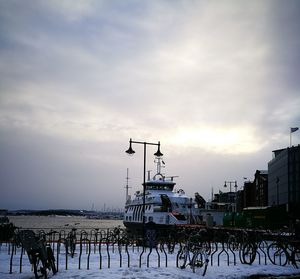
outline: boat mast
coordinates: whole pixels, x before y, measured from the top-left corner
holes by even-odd
[[[133,187],[129,187],[128,183],[129,179],[128,173],[129,175],[129,170],[127,167],[126,185],[124,188],[126,189],[126,203],[129,198],[128,189]]]
[[[161,174],[161,170],[162,166],[161,163],[165,164],[163,163],[165,162],[163,162],[161,157],[156,157],[155,159],[157,160],[155,161],[157,165],[157,170],[156,174]]]

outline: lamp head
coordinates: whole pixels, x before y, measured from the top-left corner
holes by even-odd
[[[132,155],[136,152],[132,149],[132,139],[130,139],[130,142],[129,149],[125,151],[128,155]]]
[[[163,155],[160,150],[160,142],[158,142],[158,149],[156,153],[153,154],[157,157],[159,157],[163,156]]]
[[[224,184],[225,189],[227,186],[226,181]]]

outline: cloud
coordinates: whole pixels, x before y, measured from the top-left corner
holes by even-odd
[[[238,127],[231,129],[230,128],[220,129],[212,128],[204,126],[202,126],[195,128],[189,128],[187,127],[178,131],[178,132],[174,134],[170,144],[179,145],[188,145],[194,148],[198,148],[200,147],[209,152],[236,154],[245,153],[250,153],[257,152],[263,147],[263,143],[259,142],[252,127]]]
[[[87,179],[89,173],[85,165],[101,167],[115,179],[113,183],[118,184],[113,169],[127,166],[130,162],[119,158],[131,137],[137,140],[162,141],[165,153],[177,162],[172,169],[190,176],[197,176],[197,170],[182,170],[179,161],[189,162],[182,158],[182,154],[203,159],[192,159],[196,166],[206,165],[203,175],[203,185],[210,183],[210,176],[214,176],[213,161],[222,156],[219,168],[224,168],[223,176],[234,171],[245,174],[247,168],[255,168],[258,161],[266,163],[272,150],[288,144],[290,127],[299,125],[300,118],[299,107],[300,103],[298,74],[299,70],[299,11],[297,2],[292,1],[284,5],[277,1],[219,2],[212,1],[158,2],[122,1],[25,1],[1,1],[0,6],[0,131],[6,133],[7,141],[1,145],[6,147],[10,138],[15,138],[8,149],[11,156],[15,156],[14,149],[27,141],[28,147],[20,153],[25,154],[35,152],[36,139],[41,139],[51,152],[64,154],[61,167],[77,160],[85,164],[70,164],[70,172],[75,175],[82,166],[84,170],[83,178]],[[33,166],[40,160],[52,162],[50,154],[42,154],[39,148]],[[68,188],[76,181],[66,181],[58,175],[55,179],[57,184],[64,185]],[[234,166],[229,167],[228,161],[241,165],[236,156],[243,159],[245,166],[238,169]],[[1,162],[8,169],[13,168],[12,163]],[[27,183],[34,185],[39,183],[26,177]],[[92,175],[93,185],[98,178],[94,171]],[[132,167],[139,168],[138,160],[134,160]],[[79,177],[77,187],[82,187],[83,180]],[[50,179],[56,174],[46,172]],[[56,148],[51,148],[51,141],[56,143]],[[111,186],[112,182],[107,179],[106,184]],[[194,181],[188,177],[190,185]],[[296,133],[293,142],[298,140]],[[63,148],[69,145],[75,148]],[[33,173],[32,167],[27,173]],[[106,167],[108,161],[111,168]]]
[[[195,127],[200,121],[219,130],[222,126],[237,127],[251,121],[256,125],[263,124],[265,115],[271,100],[285,97],[277,90],[271,91],[272,87],[265,84],[265,77],[270,78],[273,71],[267,63],[274,54],[269,36],[265,36],[270,29],[268,19],[271,15],[268,11],[269,5],[256,2],[250,4],[228,5],[212,3],[208,4],[183,4],[183,14],[178,15],[178,10],[167,3],[140,6],[133,9],[133,4],[121,6],[127,13],[123,12],[120,7],[101,2],[100,6],[90,1],[78,1],[72,8],[69,1],[54,1],[48,4],[38,5],[34,8],[46,13],[44,5],[49,5],[51,9],[50,13],[57,13],[57,24],[71,31],[62,36],[59,31],[48,27],[55,27],[53,19],[44,20],[40,27],[32,28],[34,20],[23,16],[31,36],[22,35],[20,25],[11,36],[16,38],[19,46],[25,47],[24,53],[7,51],[12,55],[6,57],[2,72],[11,87],[10,77],[15,76],[19,79],[17,92],[23,92],[20,98],[25,100],[31,88],[39,88],[40,92],[32,93],[37,97],[44,96],[47,101],[54,103],[60,98],[71,98],[70,107],[84,99],[82,107],[96,104],[106,116],[115,114],[115,120],[122,114],[124,119],[141,129],[150,121],[162,118],[162,128],[174,121],[166,119],[177,118],[178,129],[190,122]],[[66,14],[77,19],[78,33],[64,21]],[[99,10],[99,20],[94,18],[95,10]],[[113,20],[106,15],[105,10],[113,14]],[[254,115],[249,108],[255,106],[256,113]],[[85,18],[93,18],[93,21],[85,22]],[[110,117],[106,122],[116,122]],[[92,24],[99,24],[98,31]],[[83,31],[90,31],[88,37]],[[144,17],[138,15],[142,10]],[[86,97],[82,97],[83,90]]]
[[[104,10],[109,8],[114,15],[114,22],[100,9],[99,31],[90,32],[86,42],[82,41],[80,34],[72,30],[64,37],[58,35],[48,28],[46,34],[42,34],[43,29],[49,26],[45,23],[28,37],[17,33],[18,43],[25,48],[25,53],[14,59],[15,53],[6,59],[5,69],[10,68],[19,77],[23,77],[18,83],[22,96],[15,98],[26,101],[28,109],[31,96],[53,106],[60,98],[65,107],[48,114],[48,110],[42,111],[43,106],[33,104],[35,113],[38,107],[39,113],[40,127],[47,127],[47,113],[51,118],[50,122],[61,123],[60,131],[74,130],[73,134],[78,134],[77,127],[90,127],[90,137],[96,136],[99,126],[111,126],[121,118],[125,121],[120,126],[129,127],[126,123],[141,130],[153,121],[163,129],[177,118],[176,130],[188,125],[199,127],[199,122],[217,130],[227,126],[231,129],[237,129],[251,121],[253,125],[263,125],[265,114],[271,99],[283,98],[278,91],[265,92],[264,77],[271,74],[267,62],[272,55],[269,38],[264,36],[268,30],[264,16],[268,17],[267,6],[255,4],[233,6],[212,4],[195,6],[184,4],[184,13],[178,17],[178,11],[174,8],[170,10],[167,17],[163,16],[169,6],[165,4],[148,7],[144,10],[146,17],[137,16],[137,9],[125,14],[115,7],[101,5]],[[92,2],[80,2],[71,9],[67,8],[70,3],[66,2],[51,2],[52,12],[62,13],[58,20],[64,28],[68,28],[63,15],[68,12],[71,18],[78,16],[78,21],[93,16]],[[91,111],[92,116],[83,116],[80,112],[75,115],[65,115],[63,111],[76,111],[76,107],[81,111]],[[86,28],[82,23],[78,25],[78,31],[89,30],[91,24],[87,23]],[[255,106],[256,113],[254,115],[249,108]],[[31,118],[26,123],[36,123]],[[170,28],[174,23],[176,31]],[[124,48],[119,48],[125,40]],[[94,46],[89,47],[88,41]],[[130,14],[136,15],[131,19]],[[98,32],[99,38],[94,37]],[[38,38],[33,40],[34,34]],[[130,49],[132,45],[135,52]]]
[[[95,1],[91,0],[87,1],[83,0],[78,0],[74,1],[70,0],[55,0],[47,2],[41,4],[45,6],[46,11],[47,9],[51,9],[53,13],[58,14],[69,21],[74,22],[90,17],[88,16],[93,16],[95,12],[94,6],[97,4],[99,7],[103,1]]]

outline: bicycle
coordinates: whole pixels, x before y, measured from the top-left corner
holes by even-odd
[[[76,237],[76,228],[71,228],[73,229],[69,232],[65,242],[67,253],[71,255],[72,259],[74,257],[76,249],[77,238]]]
[[[192,269],[194,273],[200,273],[203,277],[206,273],[209,261],[209,257],[211,250],[210,243],[206,237],[206,231],[200,231],[199,233],[195,233],[188,238],[184,246],[180,250],[177,257],[177,262],[181,269],[185,268],[189,265]]]
[[[300,268],[300,244],[298,240],[297,242],[293,243],[293,244],[292,248],[293,247],[291,255],[291,261],[294,267],[299,268]]]
[[[277,265],[284,266],[290,263],[296,268],[300,268],[300,243],[298,242],[292,241],[288,241],[281,238],[278,238],[270,244],[267,249],[267,254],[269,259],[272,264]]]
[[[33,267],[33,271],[36,279],[42,277],[47,278],[48,271],[52,271],[53,275],[57,273],[55,262],[55,258],[51,246],[46,242],[45,237],[41,237],[37,235],[31,230],[21,230],[16,236],[17,244],[21,244],[22,248],[26,250],[29,260]],[[48,235],[52,233],[50,233],[44,235]]]
[[[251,265],[254,261],[256,257],[256,255],[258,248],[258,237],[255,231],[247,231],[243,230],[242,233],[242,237],[243,241],[239,255],[240,256],[240,260],[242,264],[247,264]]]
[[[208,247],[206,242],[203,242],[198,245],[195,246],[195,251],[192,259],[191,266],[194,274],[195,273],[202,273],[202,275],[203,277],[206,273],[209,261],[210,250],[210,246],[209,245]],[[199,269],[202,268],[203,268],[203,270]]]

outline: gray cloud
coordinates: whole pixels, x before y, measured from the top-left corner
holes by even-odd
[[[183,186],[210,196],[210,186],[219,187],[224,179],[237,179],[254,174],[256,168],[266,168],[273,149],[285,147],[289,142],[289,126],[299,126],[300,112],[299,78],[299,5],[297,1],[282,2],[278,1],[228,1],[224,2],[210,1],[159,2],[121,1],[0,1],[0,134],[5,134],[0,147],[5,157],[1,161],[1,185],[5,185],[3,199],[6,207],[30,207],[34,197],[39,196],[42,200],[37,207],[89,207],[98,194],[99,207],[109,196],[112,204],[117,205],[123,202],[123,185],[127,166],[131,169],[133,185],[140,185],[142,159],[138,156],[128,159],[123,153],[130,137],[140,140],[154,141],[161,140],[172,174],[178,174]],[[27,201],[13,204],[14,193],[23,193]],[[57,191],[59,197],[53,201],[50,189]],[[299,135],[295,133],[292,141],[299,144]],[[149,154],[149,168],[154,168]],[[83,199],[82,189],[88,190]],[[63,198],[72,191],[67,201]]]

